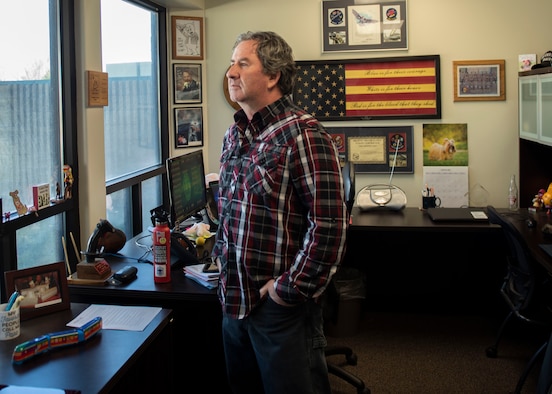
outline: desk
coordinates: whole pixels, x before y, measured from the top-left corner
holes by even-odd
[[[441,222],[437,223],[432,221],[425,211],[418,208],[410,207],[405,208],[399,211],[391,211],[387,210],[361,211],[358,207],[354,207],[352,211],[352,222],[350,227],[351,231],[360,231],[364,232],[371,231],[389,231],[410,232],[414,231],[427,232],[447,232],[445,233],[464,232],[482,232],[487,233],[499,230],[500,226],[486,222]]]
[[[170,321],[171,311],[164,308],[142,332],[111,330],[103,330],[88,341],[84,343],[43,353],[20,365],[13,365],[11,359],[13,350],[16,345],[44,334],[69,329],[65,325],[89,305],[72,303],[70,309],[23,321],[21,325],[21,335],[16,339],[0,342],[0,384],[80,390],[82,394],[143,392],[167,392],[171,390],[170,383],[168,361],[161,349],[170,346]],[[145,365],[139,361],[145,357],[155,359],[155,366]],[[158,379],[153,376],[166,376]]]
[[[529,212],[528,209],[520,209],[519,211],[513,212],[506,210],[499,210],[500,214],[510,221],[517,229],[519,231],[526,242],[533,256],[542,267],[552,274],[552,258],[538,246],[540,244],[552,244],[552,237],[544,235],[541,230],[545,224],[552,224],[552,217],[544,211],[539,211],[535,213]],[[538,223],[532,228],[528,227],[526,221],[529,218],[534,218]]]
[[[145,249],[138,247],[136,241],[151,246],[151,233],[145,232],[128,241],[119,253],[120,257],[106,257],[113,271],[117,271],[127,265],[135,266],[138,270],[137,279],[125,286],[88,286],[69,284],[70,299],[76,302],[129,305],[159,306],[173,310],[173,321],[174,345],[171,349],[174,381],[175,387],[188,387],[193,380],[199,384],[208,384],[210,392],[224,393],[229,391],[226,380],[224,357],[221,331],[222,313],[216,290],[208,289],[185,277],[182,268],[171,272],[171,282],[166,284],[155,284],[153,278],[153,266],[146,262],[138,262],[136,259],[144,255]],[[198,252],[202,252],[198,247]]]
[[[484,222],[458,222],[436,223],[431,220],[425,211],[410,206],[400,211],[376,211],[362,212],[355,206],[352,211],[352,221],[348,237],[345,264],[357,268],[366,274],[367,288],[367,308],[405,308],[418,310],[428,308],[434,311],[489,310],[500,301],[498,293],[505,270],[505,254],[500,226]]]

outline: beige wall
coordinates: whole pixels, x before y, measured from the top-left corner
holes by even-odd
[[[406,192],[409,206],[421,206],[421,188],[423,184],[422,151],[422,124],[427,123],[466,123],[468,127],[469,159],[469,179],[470,187],[478,183],[490,191],[489,203],[499,207],[506,207],[510,174],[518,175],[517,54],[536,53],[539,58],[546,51],[552,48],[547,28],[552,10],[552,2],[545,0],[529,0],[521,3],[511,0],[466,0],[460,3],[438,0],[408,0],[408,51],[376,51],[322,54],[320,39],[321,0],[281,0],[275,1],[257,0],[207,1],[205,16],[206,35],[207,121],[207,146],[209,171],[217,171],[220,143],[225,130],[232,121],[233,110],[225,101],[222,91],[222,80],[231,55],[231,48],[235,38],[240,32],[248,30],[273,30],[282,35],[293,47],[296,60],[351,59],[376,57],[440,55],[442,119],[329,122],[325,125],[360,126],[414,125],[414,174],[396,174],[392,181]],[[452,61],[457,60],[482,60],[487,59],[505,59],[506,101],[466,102],[453,102],[453,80]],[[357,179],[357,190],[368,184],[388,182],[389,175],[360,174]]]
[[[511,0],[466,0],[460,3],[437,0],[408,0],[408,29],[409,49],[402,51],[376,51],[322,54],[320,39],[321,0],[205,0],[205,10],[199,10],[195,7],[170,7],[172,3],[185,4],[179,0],[163,0],[170,15],[205,16],[205,58],[203,63],[205,145],[203,149],[207,156],[207,172],[217,172],[220,146],[224,132],[232,121],[233,110],[225,101],[222,85],[225,70],[228,66],[235,37],[245,30],[275,30],[293,45],[296,60],[348,59],[402,56],[441,55],[441,87],[442,120],[365,121],[327,122],[326,125],[359,126],[379,126],[410,125],[414,126],[414,174],[396,174],[392,182],[407,192],[409,206],[417,207],[421,205],[422,167],[422,124],[427,123],[466,123],[468,127],[470,186],[480,183],[490,192],[490,203],[498,207],[505,207],[510,174],[518,175],[517,86],[517,55],[525,53],[536,53],[539,57],[552,47],[549,37],[548,19],[552,12],[552,2],[545,0],[528,0],[522,3]],[[85,107],[84,95],[85,70],[101,71],[101,49],[99,19],[100,0],[76,0],[77,25],[80,30],[77,34],[78,72],[81,77],[79,84],[79,132],[81,231],[83,239],[92,232],[99,219],[105,217],[105,162],[103,152],[103,109]],[[453,102],[452,61],[457,60],[481,60],[486,59],[506,59],[506,101],[490,102]],[[388,175],[359,174],[357,189],[367,184],[388,182]],[[170,104],[169,123],[171,136],[175,136],[172,115],[174,105]],[[171,154],[182,154],[188,150],[175,150],[171,139]],[[172,79],[172,62],[171,58],[168,72]]]

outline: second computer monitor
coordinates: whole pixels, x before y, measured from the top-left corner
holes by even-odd
[[[192,216],[197,214],[204,209],[207,203],[206,192],[204,164],[202,150],[198,150],[184,155],[169,158],[166,163],[171,213],[171,226],[181,223]]]

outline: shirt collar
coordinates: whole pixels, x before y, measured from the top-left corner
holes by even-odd
[[[241,130],[244,130],[248,127],[250,127],[253,135],[256,136],[270,124],[273,120],[276,117],[294,104],[290,95],[284,95],[278,100],[256,112],[250,123],[247,118],[244,111],[241,109],[234,114],[234,120],[239,125]]]

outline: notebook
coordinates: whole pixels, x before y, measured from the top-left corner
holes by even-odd
[[[453,222],[455,221],[460,222],[475,222],[488,221],[488,218],[483,208],[448,208],[444,207],[442,208],[428,208],[427,212],[432,221],[438,222],[442,222],[446,221]]]

